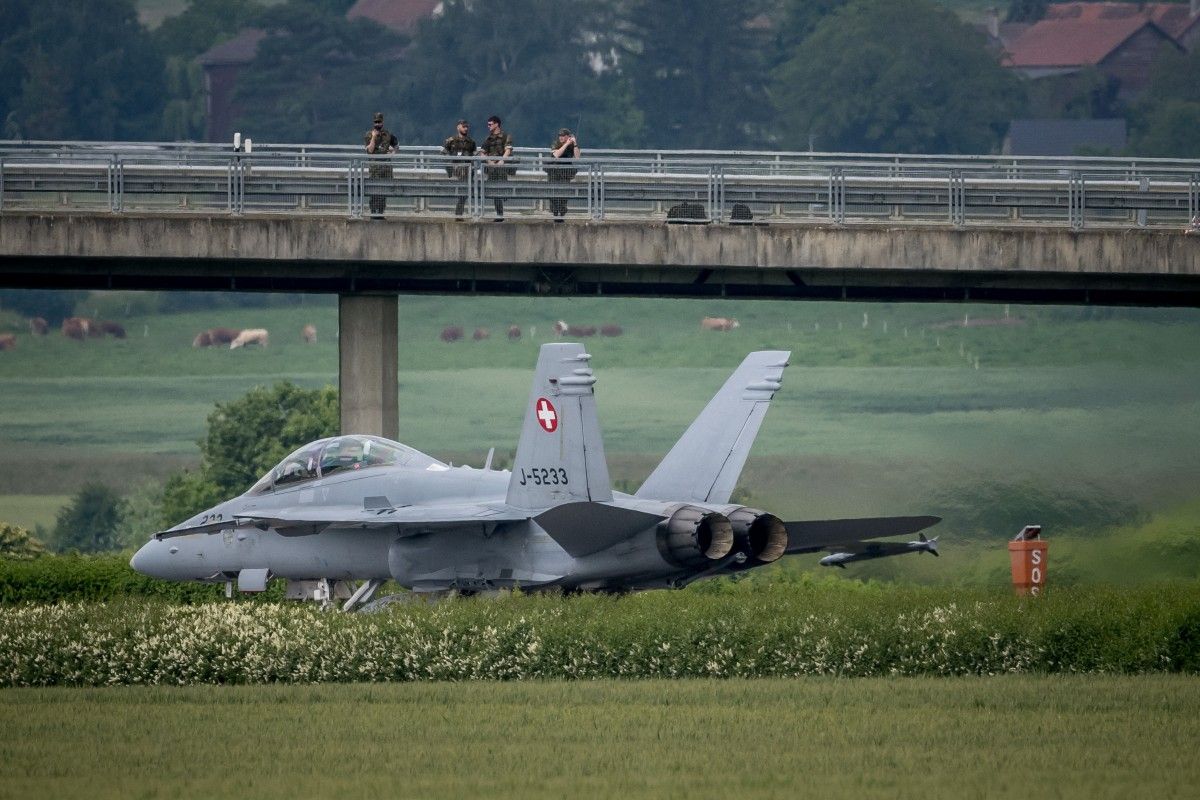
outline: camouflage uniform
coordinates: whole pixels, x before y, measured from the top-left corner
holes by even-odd
[[[512,136],[502,130],[501,126],[497,125],[496,129],[486,138],[481,148],[481,154],[488,157],[499,157],[504,155],[506,149],[514,147]],[[509,175],[515,171],[515,167],[510,165],[493,165],[485,167],[485,175],[488,181],[506,181]],[[498,197],[493,200],[498,220],[503,216],[503,200]]]
[[[477,147],[475,141],[469,136],[457,134],[445,139],[442,148],[442,153],[450,156],[463,157],[475,155]],[[446,170],[449,177],[458,181],[466,182],[470,168],[469,164],[458,164],[452,163],[446,165]],[[464,213],[466,199],[465,195],[460,194],[457,201],[455,215],[461,218]]]
[[[381,114],[376,114],[375,119],[376,126],[364,133],[364,146],[371,155],[382,155],[396,152],[398,144],[397,138],[382,126],[383,119]],[[368,174],[371,179],[393,177],[393,167],[387,163],[378,162],[372,159],[368,169]],[[372,216],[382,216],[386,206],[386,195],[371,195],[369,199],[370,203],[370,212]],[[376,142],[375,149],[371,150],[371,142],[374,134]]]
[[[546,170],[549,182],[554,183],[568,183],[574,178],[578,171],[578,167],[572,166],[547,166]],[[578,144],[568,145],[562,155],[557,159],[553,156],[554,152],[563,145],[556,136],[550,147],[552,162],[561,159],[573,159],[578,157]],[[566,198],[552,198],[549,203],[553,216],[557,218],[566,217],[568,202]]]

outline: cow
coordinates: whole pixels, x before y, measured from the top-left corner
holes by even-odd
[[[87,318],[77,317],[69,317],[64,319],[61,325],[61,332],[66,337],[78,341],[82,341],[90,335],[91,322]]]
[[[442,331],[439,338],[444,342],[449,343],[457,341],[462,339],[464,334],[462,326],[447,326]]]
[[[704,317],[701,322],[701,329],[725,332],[741,327],[739,323],[735,318],[720,318]]]
[[[601,335],[607,337],[620,337],[623,333],[623,329],[620,325],[614,324],[606,324],[601,327],[600,332]]]
[[[49,330],[49,326],[46,320],[40,317],[34,317],[29,320],[30,333],[33,335],[47,335]]]
[[[267,329],[244,329],[237,336],[230,344],[230,349],[235,349],[249,345],[256,344],[262,347],[267,347],[269,343],[269,334]]]
[[[205,348],[210,346],[213,344],[210,331],[205,330],[197,334],[193,340],[192,345],[195,348]]]
[[[490,338],[490,330],[486,328],[480,327],[473,332],[473,341],[482,341]]]
[[[221,345],[230,344],[238,338],[241,334],[243,330],[221,327],[213,328],[208,331],[212,345]]]
[[[16,338],[14,334],[9,333],[5,334],[0,334],[0,351],[5,351],[15,349],[16,345]]]
[[[119,339],[126,339],[126,331],[124,327],[118,323],[110,321],[99,321],[96,325],[102,333],[112,336]]]
[[[520,327],[516,325],[510,325],[507,332],[507,336],[510,341],[515,341],[521,339],[522,334]]]
[[[581,326],[571,325],[560,319],[554,326],[554,330],[560,338],[564,335],[575,337],[589,337],[594,336],[597,332],[596,326]]]
[[[317,331],[315,325],[311,324],[307,324],[303,326],[301,333],[303,341],[307,344],[315,344],[317,339]]]

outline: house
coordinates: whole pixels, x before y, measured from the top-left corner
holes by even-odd
[[[1042,19],[1035,23],[1003,32],[992,25],[1003,52],[1001,64],[1033,80],[1071,75],[1091,69],[1117,82],[1119,99],[1134,99],[1148,84],[1152,64],[1165,49],[1184,50],[1200,36],[1200,0],[1192,0],[1189,6],[1164,3],[1079,2],[1050,5]]]
[[[245,29],[231,39],[211,48],[197,59],[203,70],[206,100],[206,119],[205,140],[211,142],[227,142],[232,140],[235,122],[241,111],[234,102],[234,91],[239,73],[255,59],[259,45],[267,33],[258,29]],[[441,13],[442,0],[358,0],[346,13],[346,19],[369,19],[401,33],[410,33],[421,20],[434,17]]]
[[[241,110],[234,101],[234,90],[239,73],[255,56],[259,44],[266,35],[265,31],[258,29],[245,29],[229,40],[210,48],[197,59],[203,71],[206,107],[205,141],[222,142],[231,141],[234,131],[234,123]]]

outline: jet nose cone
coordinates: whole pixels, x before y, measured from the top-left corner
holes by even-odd
[[[140,573],[145,573],[145,567],[146,557],[144,554],[149,544],[143,546],[131,557],[129,564],[132,569]]]
[[[161,577],[162,568],[166,565],[162,564],[161,542],[152,539],[141,547],[133,556],[129,562],[132,569],[142,574],[154,577]]]

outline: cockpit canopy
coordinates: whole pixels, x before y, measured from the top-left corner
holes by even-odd
[[[341,473],[383,466],[404,466],[417,468],[446,467],[443,463],[403,444],[377,436],[359,435],[347,435],[319,440],[306,445],[287,456],[274,468],[266,474],[249,490],[248,494],[260,494],[291,485]]]

